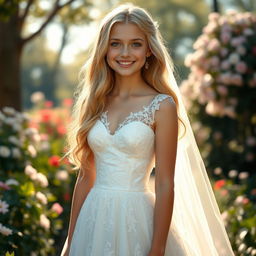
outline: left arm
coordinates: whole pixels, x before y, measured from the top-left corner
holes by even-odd
[[[155,166],[155,188],[156,198],[154,212],[154,229],[151,247],[151,249],[148,256],[163,256],[165,252],[166,243],[170,225],[172,216],[174,199],[174,177],[176,157],[178,132],[178,122],[176,104],[168,99],[161,103],[159,111],[156,112],[155,119],[156,129],[155,134],[155,157],[156,161]]]

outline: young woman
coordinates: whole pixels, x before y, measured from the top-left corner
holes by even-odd
[[[70,161],[80,169],[73,195],[68,235],[61,255],[80,256],[207,256],[229,256],[233,254],[210,183],[203,164],[183,105],[178,87],[172,73],[172,62],[164,45],[157,24],[145,10],[130,4],[120,6],[109,13],[102,21],[92,53],[84,68],[84,74],[73,111],[73,122],[68,135]],[[155,194],[149,188],[149,178],[153,167],[155,167]]]

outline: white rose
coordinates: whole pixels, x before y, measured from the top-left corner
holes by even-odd
[[[17,131],[18,132],[22,130],[22,126],[20,124],[16,123],[12,126],[12,127],[14,131]]]
[[[0,233],[5,236],[8,236],[12,234],[14,232],[12,230],[4,226],[0,223]]]
[[[28,165],[26,166],[24,171],[27,176],[31,177],[33,175],[37,174],[37,170],[30,165]]]
[[[15,179],[9,179],[4,183],[7,185],[13,185],[18,186],[19,184],[19,182]]]
[[[48,180],[46,176],[42,173],[37,173],[36,181],[43,187],[47,187],[48,185]]]
[[[21,153],[19,149],[18,148],[14,148],[13,147],[12,152],[13,157],[18,159],[21,158]]]
[[[59,180],[63,181],[67,180],[68,176],[68,172],[65,170],[61,170],[56,173],[56,178]]]
[[[230,170],[228,174],[228,175],[230,178],[234,178],[238,175],[238,171],[233,169],[234,170]]]
[[[228,59],[231,64],[236,64],[240,59],[239,55],[236,53],[232,53],[229,57]]]
[[[43,214],[41,214],[40,217],[40,224],[43,228],[48,229],[50,228],[50,220]]]
[[[4,107],[2,110],[5,114],[10,115],[15,115],[16,112],[14,108],[10,107]]]
[[[9,148],[5,146],[0,146],[0,156],[6,158],[10,156],[11,152]]]
[[[9,136],[8,139],[8,141],[17,146],[21,146],[21,143],[19,139],[15,136]]]
[[[42,92],[38,91],[36,92],[35,92],[32,94],[30,100],[31,98],[31,102],[35,103],[35,104],[44,100],[45,98],[44,94]]]
[[[250,28],[246,28],[243,32],[243,34],[247,36],[255,34],[253,33],[255,32],[251,29]]]
[[[39,191],[38,191],[35,196],[36,196],[36,197],[42,204],[46,205],[48,202],[47,198],[44,194]]]
[[[28,145],[28,149],[27,147],[29,153],[33,158],[37,156],[37,152],[34,146],[32,145]]]

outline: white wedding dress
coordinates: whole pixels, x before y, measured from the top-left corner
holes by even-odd
[[[146,256],[150,249],[153,232],[153,220],[155,195],[149,188],[149,180],[152,169],[154,166],[153,160],[154,154],[154,133],[151,126],[154,121],[154,113],[159,107],[160,102],[168,97],[172,101],[171,96],[163,94],[158,94],[153,99],[149,105],[144,107],[140,112],[132,113],[119,125],[114,134],[111,134],[107,117],[107,111],[103,112],[100,118],[90,130],[88,136],[88,142],[95,156],[97,177],[94,185],[83,204],[78,217],[71,244],[69,256]],[[183,243],[174,229],[170,228],[166,251],[166,256],[181,256],[186,255]]]
[[[103,113],[88,133],[88,142],[95,156],[97,177],[94,185],[83,204],[80,211],[76,224],[70,248],[70,256],[147,256],[151,246],[153,231],[153,222],[155,195],[149,188],[149,181],[151,172],[154,165],[154,151],[155,135],[152,128],[155,113],[159,108],[162,101],[167,100],[173,101],[172,97],[166,94],[157,94],[153,99],[149,105],[145,106],[139,112],[131,112],[119,126],[112,135],[110,131],[107,114],[107,110]],[[165,256],[211,256],[220,254],[208,252],[205,244],[205,251],[197,251],[183,239],[173,220],[171,223],[166,245]],[[182,209],[178,209],[179,213],[175,214],[182,214]],[[190,237],[189,240],[198,239]]]

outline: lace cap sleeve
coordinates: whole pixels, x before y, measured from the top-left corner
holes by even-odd
[[[164,100],[168,98],[170,101],[171,102],[175,103],[175,102],[172,96],[165,94],[159,94],[159,96],[155,98],[155,99],[152,103],[150,107],[150,110],[152,118],[152,124],[154,123],[155,119],[155,112],[160,109],[160,103]]]

